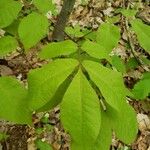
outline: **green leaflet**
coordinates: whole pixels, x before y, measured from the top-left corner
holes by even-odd
[[[51,101],[51,105],[50,108],[57,102],[53,101],[50,100],[53,100],[52,98],[60,85],[61,85],[66,78],[71,74],[74,69],[78,64],[79,63],[75,60],[71,59],[61,59],[52,62],[46,65],[45,65],[41,68],[30,71],[28,75],[28,83],[29,87],[28,92],[28,96],[30,100],[30,105],[33,110],[36,110],[42,107],[47,103]]]
[[[135,112],[130,108],[126,102],[125,98],[126,96],[126,90],[124,86],[122,78],[120,73],[113,71],[95,62],[89,61],[84,61],[83,65],[84,65],[90,76],[92,81],[97,85],[101,92],[104,98],[108,104],[118,112],[118,114],[117,121],[114,122],[114,126],[113,128],[115,131],[119,139],[126,143],[129,143],[133,141],[136,135],[137,131],[137,126]],[[106,105],[106,110],[109,109]]]
[[[107,52],[104,47],[103,48],[100,44],[92,42],[88,40],[86,40],[82,45],[81,49],[87,52],[90,56],[100,59],[109,59],[109,56]]]
[[[17,46],[18,46],[18,42],[17,41],[14,37],[9,36],[5,36],[1,38],[0,39],[0,56],[4,56],[9,53],[15,50],[16,50]]]
[[[36,146],[39,150],[53,150],[51,146],[46,142],[44,142],[39,139],[38,138],[35,142]]]
[[[40,14],[34,12],[30,14],[22,19],[20,23],[18,31],[20,39],[24,46],[26,50],[27,50],[32,47],[36,45],[41,39],[45,37],[48,31],[48,21],[46,17]]]
[[[73,37],[75,37],[79,38],[84,36],[84,33],[81,31],[81,27],[78,25],[77,25],[73,27],[67,27],[65,28],[65,32],[69,35]]]
[[[101,129],[98,136],[96,143],[94,147],[94,150],[110,150],[110,147],[112,139],[112,132],[111,130],[109,121],[105,120],[107,118],[103,118],[105,119],[102,119]]]
[[[51,11],[52,14],[56,15],[57,11],[56,13],[56,7],[52,0],[33,0],[33,4],[38,8],[40,12],[45,14],[49,11]]]
[[[85,34],[85,39],[90,39],[88,40],[96,41],[96,36],[97,32],[96,31],[92,31],[92,32],[86,35]]]
[[[132,91],[132,93],[133,93],[135,98],[138,99],[143,99],[147,97],[150,93],[150,73],[145,73],[147,74],[144,74],[142,79],[140,81],[136,83]]]
[[[122,9],[118,9],[117,12],[121,12],[125,17],[130,18],[135,16],[137,12],[137,10],[133,9],[126,9],[120,8]]]
[[[136,20],[131,21],[132,28],[135,33],[136,33],[137,37],[138,40],[141,46],[142,47],[147,51],[149,52],[150,50],[150,41],[149,43],[150,35],[150,26],[149,26],[145,24],[140,20],[138,19],[134,19]]]
[[[72,80],[70,76],[69,78],[66,79],[57,89],[55,93],[51,99],[51,100],[47,102],[44,106],[37,110],[38,111],[42,112],[43,111],[47,111],[53,108],[59,104],[62,100],[65,93],[68,87]]]
[[[96,63],[92,61],[85,61],[84,60],[83,65],[86,69],[91,77],[91,78],[99,88],[102,94],[109,105],[113,107],[117,110],[119,110],[122,103],[124,103],[125,99],[124,101],[126,95],[125,94],[126,89],[125,88],[123,83],[122,76],[119,72],[115,71],[112,70],[105,67],[98,63]]]
[[[30,111],[29,110],[28,102],[26,98],[27,94],[27,91],[17,80],[10,77],[1,77],[0,80],[0,118],[5,119],[9,121],[11,121],[15,123],[22,124],[31,124],[31,116],[32,116]]]
[[[13,23],[12,23],[8,26],[5,28],[4,29],[5,31],[14,36],[18,36],[18,27],[20,23],[20,22],[19,18],[18,20],[14,20]]]
[[[120,110],[118,114],[118,117],[116,117],[116,121],[114,122],[114,126],[113,128],[116,134],[117,138],[118,138],[122,141],[127,144],[129,144],[133,142],[134,142],[135,139],[138,132],[138,127],[136,118],[136,114],[134,110],[129,104],[125,103],[126,104],[120,105]]]
[[[81,70],[79,70],[79,71],[73,80],[65,94],[60,108],[61,114],[61,120],[66,131],[68,131],[71,136],[72,140],[71,146],[71,150],[92,150],[93,148],[99,132],[100,126],[100,107],[99,100],[95,92],[90,85]]]
[[[129,59],[128,62],[126,62],[125,66],[126,64],[126,68],[127,70],[134,69],[137,67],[138,67],[139,64],[138,64],[137,60],[133,57]]]
[[[12,23],[14,19],[16,19],[18,14],[20,11],[22,7],[20,2],[19,2],[12,0],[0,0],[0,28],[2,28],[6,27]]]
[[[101,115],[101,129],[100,129],[98,137],[95,144],[94,150],[109,150],[110,148],[111,143],[112,139],[112,134],[113,122],[116,120],[117,116],[117,112],[112,107],[107,104],[106,107],[107,105],[107,109],[105,112],[102,108]]]
[[[101,112],[101,129],[95,145],[95,149],[93,150],[109,150],[110,148],[111,141],[112,137],[112,132],[114,129],[116,137],[118,138],[125,143],[129,144],[130,143],[134,140],[138,131],[136,118],[136,114],[132,109],[131,107],[127,106],[127,104],[126,103],[124,109],[120,109],[119,113],[118,111],[117,111],[112,107],[106,103],[107,110]]]
[[[119,41],[120,37],[120,32],[119,27],[116,26],[111,24],[112,23],[106,23],[102,24],[99,28],[97,32],[97,37],[96,39],[98,44],[99,44],[103,47],[104,47],[108,55],[115,47],[116,47]]]
[[[122,73],[125,73],[126,71],[125,65],[123,61],[119,56],[115,55],[111,57],[112,61],[113,68],[114,66],[117,70],[118,71]]]
[[[116,15],[116,16],[107,17],[107,21],[112,24],[118,23],[120,20],[120,15]]]
[[[143,62],[145,65],[149,65],[150,63],[150,59],[145,57],[146,56],[141,56],[140,58]]]
[[[43,59],[46,59],[55,57],[63,55],[68,55],[74,52],[78,49],[77,44],[70,40],[65,40],[67,41],[58,42],[54,42],[50,43],[42,48],[42,51],[39,53],[39,57]]]

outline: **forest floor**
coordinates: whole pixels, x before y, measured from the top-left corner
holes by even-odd
[[[48,142],[53,146],[54,150],[68,150],[70,139],[67,133],[65,133],[61,125],[59,115],[59,107],[58,107],[49,112],[36,114],[33,115],[34,127],[17,127],[14,125],[7,122],[0,122],[0,131],[6,130],[6,127],[9,128],[7,132],[11,135],[9,138],[0,145],[0,150],[6,146],[9,141],[18,140],[24,136],[24,140],[26,140],[29,150],[35,150],[34,139],[40,138],[44,141]],[[105,0],[90,0],[86,6],[81,5],[77,1],[73,12],[69,20],[69,24],[73,26],[78,25],[89,28],[95,31],[102,22],[107,15],[108,17],[115,16],[115,10],[120,7],[124,7],[125,3],[124,0],[117,0],[115,1],[111,0],[106,2]],[[139,127],[139,131],[135,142],[130,145],[126,145],[114,137],[113,136],[111,150],[150,150],[150,99],[148,98],[143,101],[138,101],[129,99],[130,104],[133,106],[137,114],[138,125]],[[0,75],[3,76],[7,75],[15,76],[20,80],[26,83],[27,74],[30,69],[38,67],[42,65],[47,62],[39,60],[36,56],[36,52],[40,47],[40,43],[35,51],[34,49],[26,56],[16,52],[9,56],[4,59],[0,59]],[[139,67],[129,71],[129,72],[124,75],[124,81],[127,87],[131,89],[139,78],[143,71],[143,67]],[[150,24],[150,7],[149,0],[147,1],[145,0],[144,2],[140,2],[140,9],[138,13],[138,17],[139,17],[148,24]],[[132,56],[128,54],[125,46],[125,42],[127,37],[126,33],[122,33],[122,37],[117,48],[113,50],[125,60]],[[149,55],[142,52],[138,46],[137,46],[135,51],[137,55]],[[59,10],[61,9],[61,0],[55,0],[56,3]],[[120,29],[124,28],[120,19],[116,24],[120,24]],[[130,5],[134,5],[137,3],[132,0]],[[55,24],[56,18],[51,18]],[[25,132],[19,133],[20,128],[24,131]],[[51,32],[48,38],[51,39]],[[14,137],[18,135],[18,138]]]

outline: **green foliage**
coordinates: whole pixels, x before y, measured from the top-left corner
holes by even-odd
[[[99,64],[95,62],[89,61],[85,61],[84,64],[84,66],[88,72],[91,77],[91,78],[96,84],[99,88],[103,96],[109,105],[115,108],[115,109],[119,109],[120,107],[120,103],[125,101],[122,100],[125,99],[125,95],[122,94],[125,94],[125,90],[124,86],[122,82],[122,78],[121,74],[115,71],[109,70],[111,69],[106,68]],[[112,87],[116,87],[114,88],[112,90]]]
[[[33,110],[47,110],[52,108],[60,103],[61,109],[61,120],[64,127],[69,133],[72,139],[71,148],[73,150],[93,149],[95,146],[95,149],[109,149],[109,145],[111,141],[112,131],[114,131],[119,139],[128,144],[129,143],[133,142],[134,139],[137,132],[137,125],[135,112],[133,110],[127,103],[125,99],[127,91],[128,90],[124,87],[121,74],[105,67],[96,62],[90,61],[86,61],[80,62],[80,57],[78,62],[72,59],[59,59],[54,61],[49,64],[43,66],[42,68],[31,71],[28,76],[29,95],[28,96],[31,102],[30,106],[31,106]],[[77,45],[69,40],[62,42],[48,44],[40,53],[40,57],[42,53],[42,58],[49,58],[64,55],[67,51],[67,54],[77,51]],[[107,46],[104,48],[99,44],[95,42],[91,42],[87,40],[81,47],[81,49],[87,52],[91,56],[99,59],[108,57],[108,52],[104,50]],[[100,91],[100,97],[98,98],[96,90],[92,83],[96,84],[97,87]],[[78,73],[72,72],[79,63],[79,68]],[[71,73],[75,74],[77,75],[71,77],[72,79],[68,80]],[[85,70],[89,73],[89,78],[86,73]],[[102,140],[106,138],[104,145]],[[99,52],[99,51],[103,50],[103,53]],[[105,125],[109,122],[109,126]],[[64,51],[61,50],[64,48]],[[107,135],[107,138],[104,136]]]
[[[113,23],[118,23],[120,19],[120,15],[118,15],[111,17],[107,17],[107,21],[110,23],[115,24]]]
[[[37,7],[40,12],[45,14],[50,11],[51,11],[52,14],[56,15],[57,14],[56,9],[56,7],[52,0],[33,0],[33,4]]]
[[[19,27],[18,31],[21,42],[23,43],[26,50],[27,50],[32,47],[36,45],[41,39],[45,37],[48,31],[48,21],[45,16],[41,15],[37,13],[34,12],[30,14],[22,19],[19,25]]]
[[[43,128],[37,128],[35,131],[36,134],[39,135],[43,133],[43,131],[44,133]]]
[[[4,133],[1,133],[0,131],[0,141],[6,140],[6,139],[10,136]]]
[[[132,69],[136,69],[134,68],[138,67],[138,63],[136,59],[133,57],[131,58],[130,58],[126,64],[126,66],[127,70]]]
[[[150,41],[149,43],[150,35],[150,26],[149,26],[145,24],[140,20],[138,19],[134,19],[136,20],[131,21],[132,28],[135,33],[136,33],[137,37],[138,40],[140,44],[145,50],[149,52],[150,50]]]
[[[69,35],[73,36],[71,37],[75,37],[79,38],[83,36],[84,36],[84,34],[81,30],[80,26],[78,25],[77,25],[73,27],[67,27],[65,28],[65,32]]]
[[[18,14],[20,11],[22,7],[20,2],[12,0],[0,0],[0,28],[2,28],[6,27],[12,23],[14,19],[16,19]]]
[[[113,25],[110,23],[105,23],[103,24],[102,24],[99,28],[97,32],[97,43],[104,47],[105,48],[107,53],[109,54],[113,49],[114,48],[116,47],[120,38],[120,31],[118,27]]]
[[[52,150],[52,147],[46,142],[44,142],[39,139],[38,138],[35,142],[37,148],[41,150]]]
[[[76,52],[77,48],[78,50],[77,44],[70,40],[65,40],[67,41],[58,42],[54,42],[50,43],[42,48],[42,51],[40,52],[39,57],[44,59],[53,58],[58,56],[72,54],[70,53]]]
[[[87,52],[90,56],[100,59],[108,59],[109,61],[109,57],[107,52],[104,47],[103,47],[99,44],[95,42],[92,42],[88,40],[86,40],[82,45],[81,49]]]
[[[126,9],[120,8],[122,9],[118,9],[117,12],[121,12],[125,17],[130,18],[135,16],[137,12],[137,10],[133,9]]]
[[[125,17],[129,18],[129,20],[131,24],[132,27],[131,27],[134,32],[136,33],[137,37],[138,40],[142,48],[143,48],[147,51],[149,52],[150,50],[150,45],[149,41],[150,37],[150,26],[145,24],[146,23],[144,23],[139,19],[137,19],[131,20],[131,16],[133,18],[134,16],[134,19],[137,12],[137,10],[133,9],[118,9],[117,12],[121,12]]]
[[[22,124],[31,124],[31,113],[29,109],[28,102],[30,102],[26,99],[27,95],[27,91],[19,82],[14,79],[10,77],[1,77],[0,80],[0,105],[0,118],[6,119],[15,123]]]
[[[94,150],[109,150],[110,148],[111,143],[112,139],[112,120],[115,119],[116,115],[116,113],[113,108],[108,105],[107,106],[107,111],[101,111],[101,126],[98,137],[95,143]],[[109,110],[108,108],[109,106]]]
[[[128,143],[132,142],[134,138],[137,133],[137,128],[135,112],[129,107],[125,100],[126,92],[126,90],[124,86],[122,81],[122,77],[120,73],[113,71],[102,66],[95,62],[87,61],[86,62],[85,60],[84,65],[89,74],[91,78],[96,84],[100,90],[106,102],[109,105],[115,110],[118,112],[117,116],[115,117],[116,121],[114,121],[113,125],[113,129],[114,129],[116,133],[118,138],[122,140],[123,142]],[[106,106],[106,112],[107,110],[107,104]],[[130,116],[127,115],[129,112]],[[132,127],[131,125],[132,123]]]
[[[148,95],[149,97],[150,91],[150,83],[149,85],[150,81],[150,73],[145,73],[140,81],[136,83],[132,91],[136,99],[145,99]]]
[[[150,63],[150,61],[147,57],[143,56],[139,58],[144,62],[145,65],[149,65]]]
[[[79,70],[69,87],[64,96],[63,100],[61,104],[61,119],[64,127],[70,134],[72,138],[72,142],[71,149],[74,150],[82,150],[87,149],[85,150],[90,150],[94,147],[95,141],[98,135],[100,127],[100,109],[98,97],[88,82],[86,78],[83,74],[81,70]]]
[[[8,77],[0,77],[0,118],[20,124],[31,124],[32,112],[45,111],[51,109],[60,104],[61,116],[61,121],[65,129],[71,135],[71,150],[108,150],[111,143],[112,133],[114,132],[119,139],[127,144],[133,142],[137,132],[137,125],[135,112],[126,101],[127,90],[124,86],[121,73],[125,73],[125,66],[119,57],[115,56],[111,59],[109,55],[118,44],[120,37],[120,32],[119,28],[111,23],[103,23],[99,28],[97,32],[92,32],[88,34],[89,30],[84,28],[82,29],[78,26],[66,28],[66,31],[69,36],[82,41],[75,43],[70,40],[59,42],[53,42],[43,46],[38,56],[42,59],[52,60],[40,68],[30,70],[27,78],[28,86],[26,90],[19,82],[12,78]],[[21,5],[18,1],[8,0],[0,0],[0,6],[4,5],[4,8],[0,7],[0,27],[5,28],[7,36],[0,38],[0,56],[4,56],[8,53],[13,51],[17,48],[18,44],[15,38],[8,35],[8,33],[15,36],[23,45],[26,51],[36,45],[39,41],[45,37],[48,32],[49,25],[48,20],[44,15],[50,10],[55,16],[55,6],[52,2],[52,0],[33,0],[34,6],[38,9],[39,13],[32,10],[25,10],[28,12],[26,17],[20,17],[25,15],[20,15],[19,19],[16,21],[18,13],[21,9]],[[141,22],[137,20],[131,22],[133,29],[137,35],[139,41],[144,43],[140,45],[148,50],[149,50],[149,46],[147,42],[143,42],[142,40],[147,40],[149,36],[149,28]],[[45,150],[50,150],[52,149],[47,143],[37,139],[36,144],[37,148]],[[100,64],[101,60],[102,58],[109,66],[111,64],[118,70],[116,71],[109,69]],[[123,10],[121,11],[126,17],[133,13]],[[146,84],[144,80],[149,80],[145,76],[141,81],[145,83],[139,86],[143,88]],[[139,35],[141,28],[144,28],[144,32]],[[149,91],[144,92],[144,97],[147,96]],[[37,132],[42,133],[41,129]],[[87,57],[83,57],[84,53]],[[87,60],[91,57],[91,61]],[[47,119],[43,120],[47,123]],[[85,41],[83,36],[85,36]]]
[[[14,22],[5,28],[4,29],[5,31],[14,36],[17,36],[18,34],[18,28],[20,21],[21,20],[14,20]]]
[[[85,5],[90,1],[88,0],[81,0],[81,4],[84,5]]]
[[[96,31],[92,31],[94,32],[91,32],[86,35],[85,34],[85,39],[90,39],[88,40],[96,41]]]
[[[112,63],[113,67],[115,67],[119,72],[124,73],[126,72],[125,64],[123,62],[121,58],[115,55],[113,56],[112,57]]]
[[[41,68],[30,71],[28,77],[29,93],[30,105],[34,111],[35,110],[36,110],[43,106],[49,101],[50,101],[51,105],[49,105],[49,108],[51,108],[55,106],[59,103],[60,103],[60,99],[52,99],[52,98],[57,90],[57,89],[63,82],[72,72],[77,64],[78,63],[74,60],[70,59],[65,59],[67,60],[58,60],[54,61],[51,63],[46,65]],[[51,101],[52,100],[54,101]]]
[[[13,37],[9,36],[5,36],[1,38],[0,39],[0,56],[4,56],[9,53],[13,51],[17,48],[18,44],[17,40]]]

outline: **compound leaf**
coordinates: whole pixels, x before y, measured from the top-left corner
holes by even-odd
[[[95,92],[90,85],[88,81],[80,69],[79,71],[71,83],[69,87],[64,96],[63,101],[62,100],[60,111],[61,109],[61,118],[64,128],[68,131],[71,136],[72,140],[71,149],[74,150],[89,150],[93,149],[93,147],[97,138],[100,128],[100,107],[99,100]]]
[[[116,47],[120,38],[120,31],[118,27],[114,25],[113,25],[110,23],[105,23],[103,24],[102,24],[99,28],[97,32],[97,43],[101,45],[101,46],[105,48],[106,52],[109,54],[113,49],[114,48]]]
[[[18,31],[20,39],[24,46],[26,50],[32,47],[38,43],[41,39],[45,37],[48,31],[48,21],[46,17],[40,14],[34,12],[30,14],[22,19],[20,23]]]
[[[15,123],[22,124],[31,124],[31,116],[32,116],[30,111],[29,110],[28,102],[26,98],[27,98],[27,91],[17,80],[10,77],[1,77],[0,80],[0,114],[0,118],[5,119],[9,121],[11,121]]]
[[[22,7],[20,2],[12,0],[0,0],[0,28],[2,28],[6,27],[12,23],[14,19],[16,19],[18,14],[20,11]]]
[[[30,105],[33,110],[36,110],[42,107],[49,101],[53,100],[52,98],[57,90],[58,88],[63,82],[72,72],[77,65],[78,64],[76,60],[70,59],[64,59],[60,60],[56,60],[50,63],[45,65],[41,68],[35,69],[29,72],[28,78],[29,92],[28,97],[29,95],[30,103],[31,101]],[[53,107],[53,103],[57,103],[55,101],[50,103]],[[50,107],[51,109],[51,106]]]
[[[17,41],[14,37],[9,36],[5,36],[1,38],[0,39],[0,56],[4,56],[10,52],[14,51],[17,47],[18,46],[18,42]]]
[[[135,33],[136,33],[137,37],[138,40],[140,44],[145,50],[149,52],[150,50],[150,41],[149,43],[150,35],[150,26],[149,26],[145,24],[140,20],[138,19],[134,19],[136,20],[131,21],[132,28]]]
[[[42,50],[39,54],[39,57],[43,59],[46,59],[55,57],[63,55],[67,55],[72,53],[76,51],[78,47],[77,48],[77,44],[70,40],[64,40],[66,41],[58,42],[54,42],[47,44],[49,45],[44,46]]]

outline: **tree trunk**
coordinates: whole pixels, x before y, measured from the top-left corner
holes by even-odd
[[[57,20],[53,33],[52,38],[53,41],[63,41],[64,39],[64,32],[66,25],[66,24],[68,21],[70,15],[73,9],[75,2],[75,0],[64,0],[64,2],[60,13]]]

